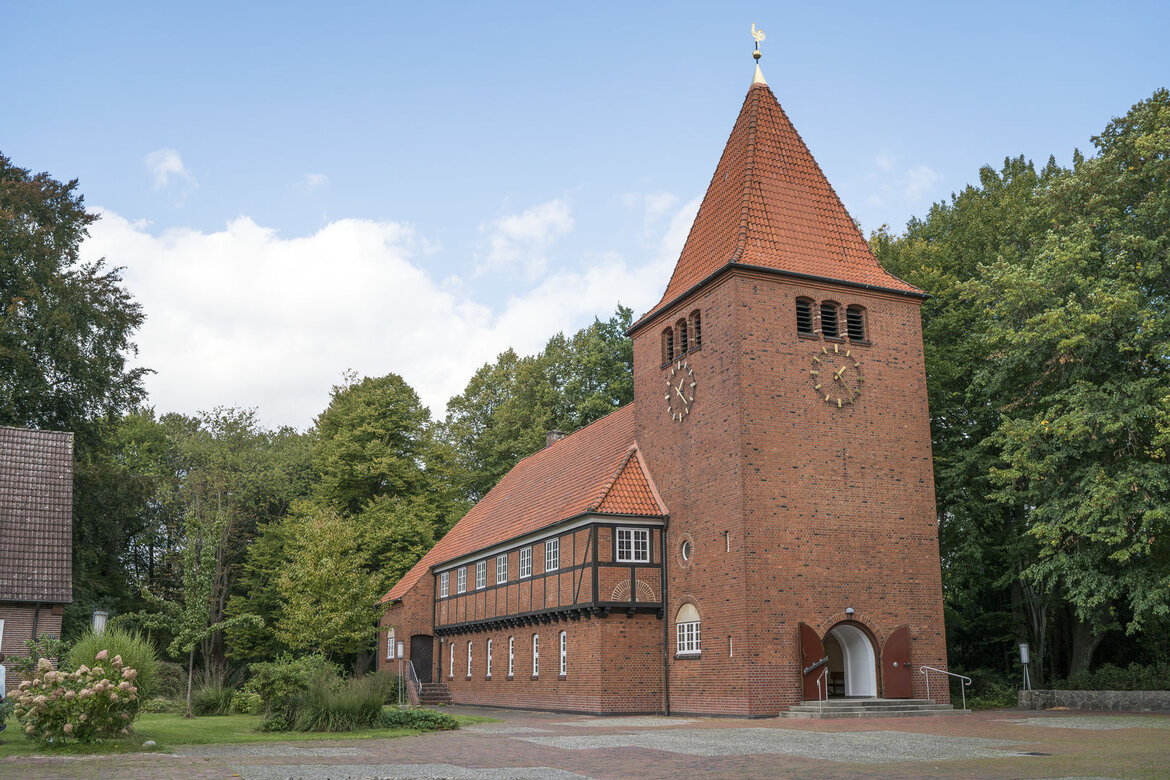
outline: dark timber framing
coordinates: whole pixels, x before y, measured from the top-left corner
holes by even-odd
[[[571,565],[522,577],[514,576],[509,564],[509,579],[504,583],[493,583],[461,593],[450,592],[447,597],[436,595],[433,600],[434,634],[440,636],[498,630],[524,626],[605,616],[622,611],[628,616],[649,613],[663,618],[663,592],[665,576],[663,558],[665,522],[657,518],[630,517],[624,521],[609,518],[529,539],[502,549],[485,550],[483,556],[464,561],[459,567],[472,567],[480,560],[494,560],[498,555],[518,556],[521,549],[541,546],[550,539],[559,537],[561,560],[569,552]],[[616,552],[618,528],[638,528],[650,532],[649,562],[618,562]],[[602,571],[618,569],[628,571],[629,599],[623,601],[601,600]],[[638,601],[638,570],[656,572],[658,601]],[[599,560],[599,537],[603,529],[609,532],[609,560]],[[572,603],[562,600],[564,577],[570,577]],[[556,604],[549,606],[548,579],[555,582]],[[581,600],[586,577],[590,577],[592,598]],[[436,566],[431,574],[436,580],[435,594],[439,593],[437,582],[441,573]],[[443,622],[442,605],[448,604],[447,622]],[[515,599],[509,598],[508,588],[516,588]],[[441,571],[453,571],[445,563]],[[520,588],[528,584],[526,595]],[[489,599],[492,615],[487,615]]]

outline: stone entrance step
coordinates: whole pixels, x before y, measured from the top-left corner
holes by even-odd
[[[825,701],[805,701],[778,714],[784,718],[814,719],[865,718],[882,718],[928,716],[944,716],[970,714],[966,711],[954,709],[952,705],[938,703],[931,700],[919,699],[832,699]]]
[[[418,702],[422,705],[451,704],[452,702],[451,693],[446,685],[442,683],[422,683]]]

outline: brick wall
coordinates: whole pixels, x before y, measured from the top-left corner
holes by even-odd
[[[2,640],[0,640],[0,652],[4,653],[7,659],[4,663],[7,670],[6,679],[7,687],[11,689],[17,686],[22,678],[13,671],[12,658],[17,657],[27,657],[29,653],[25,641],[34,637],[34,622],[36,635],[47,634],[60,637],[63,609],[60,605],[41,605],[39,611],[34,604],[0,602],[0,618],[4,623]]]

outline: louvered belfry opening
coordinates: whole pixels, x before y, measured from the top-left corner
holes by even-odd
[[[864,309],[859,306],[851,306],[846,310],[847,328],[847,332],[848,336],[851,341],[866,341],[866,333],[864,313]]]
[[[798,298],[796,301],[796,324],[798,333],[806,335],[814,335],[812,301],[806,298]]]
[[[832,338],[840,338],[838,315],[838,307],[836,303],[827,300],[820,305],[821,331],[822,336]]]

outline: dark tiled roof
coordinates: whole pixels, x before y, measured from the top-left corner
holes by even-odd
[[[481,500],[383,597],[383,601],[401,598],[433,566],[459,558],[574,517],[593,512],[659,517],[667,514],[637,453],[634,436],[635,424],[633,402],[522,460]]]
[[[73,434],[68,433],[0,427],[0,600],[66,603],[72,601],[72,500]]]
[[[662,299],[641,320],[647,318],[719,270],[733,263],[913,293],[922,292],[883,269],[769,87],[756,82],[749,90]]]

